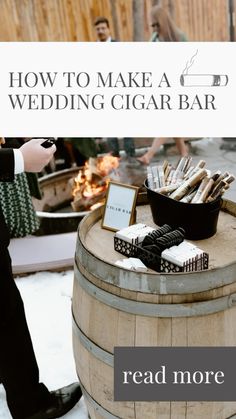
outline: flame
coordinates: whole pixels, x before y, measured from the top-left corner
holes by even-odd
[[[107,155],[103,157],[99,159],[98,158],[97,166],[97,170],[101,175],[102,176],[106,176],[113,170],[117,169],[119,166],[119,158],[115,157],[111,155]]]
[[[108,187],[109,179],[108,175],[114,170],[118,168],[119,164],[119,159],[110,155],[106,155],[95,160],[91,159],[92,160],[86,162],[84,167],[80,170],[79,170],[78,174],[74,179],[73,185],[72,194],[74,201],[78,198],[84,200],[85,208],[88,201],[93,198],[93,202],[90,209],[94,209],[94,207],[99,203],[101,206],[102,202],[94,202],[94,199],[98,198],[98,201],[104,198],[104,194]]]

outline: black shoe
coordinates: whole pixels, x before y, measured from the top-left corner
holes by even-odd
[[[26,419],[51,419],[58,418],[63,416],[73,408],[82,396],[82,392],[80,387],[78,383],[74,383],[68,386],[52,392],[51,393],[53,400],[51,405],[46,408],[41,410]]]

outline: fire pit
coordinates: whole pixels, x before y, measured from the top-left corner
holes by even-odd
[[[38,233],[40,235],[56,234],[76,231],[80,220],[92,210],[97,207],[103,204],[108,184],[110,178],[118,180],[119,176],[115,170],[119,164],[119,159],[109,156],[96,159],[91,159],[86,163],[84,167],[77,167],[60,171],[43,177],[39,179],[40,186],[43,194],[42,200],[33,199],[34,206],[40,219],[40,229]]]
[[[106,194],[110,177],[114,178],[118,176],[116,170],[119,165],[119,158],[107,155],[106,156],[97,158],[92,158],[87,162],[86,162],[84,167],[80,169],[78,174],[70,183],[72,187],[73,202],[71,204],[74,211],[92,210],[103,204]]]

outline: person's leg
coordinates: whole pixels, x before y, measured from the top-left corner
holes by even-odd
[[[107,139],[109,150],[110,152],[111,150],[111,154],[116,157],[119,157],[119,146],[118,139],[116,138],[109,138]]]
[[[146,153],[142,156],[137,159],[138,160],[142,163],[148,165],[151,161],[154,156],[161,146],[162,145],[165,143],[166,139],[167,138],[155,138],[153,141],[152,145]]]
[[[25,317],[24,309],[22,300],[12,275],[10,258],[7,249],[0,251],[0,273],[1,271],[0,283],[0,377],[6,392],[8,407],[14,419],[23,419],[40,409],[49,405],[51,401],[51,394],[44,385],[39,383],[39,373]]]
[[[130,157],[135,157],[135,150],[134,139],[132,138],[124,138],[124,149],[126,153],[127,156]]]
[[[174,138],[174,140],[176,144],[176,146],[180,155],[183,157],[187,156],[189,151],[188,148],[188,147],[183,138]]]

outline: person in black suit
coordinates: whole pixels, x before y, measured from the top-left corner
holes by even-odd
[[[116,42],[116,40],[111,37],[110,26],[108,19],[105,17],[99,17],[95,20],[94,25],[97,37],[97,40],[100,42]]]
[[[75,405],[82,395],[79,384],[75,383],[51,393],[44,384],[39,382],[39,372],[25,316],[23,302],[12,275],[11,259],[8,252],[9,234],[0,206],[0,380],[5,388],[8,406],[12,416],[15,419],[53,419],[64,415]],[[12,181],[15,174],[24,170],[31,172],[40,172],[52,157],[56,149],[55,144],[49,148],[44,148],[40,145],[46,140],[40,139],[34,139],[25,144],[17,150],[5,149],[0,149],[0,181]]]

